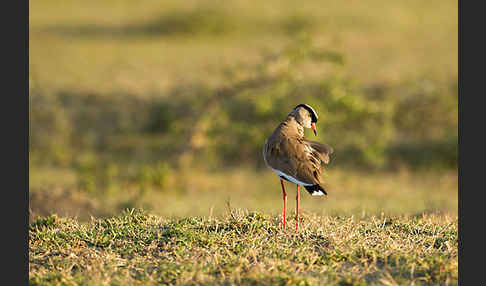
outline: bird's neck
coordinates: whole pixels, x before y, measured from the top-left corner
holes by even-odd
[[[296,120],[294,116],[290,115],[280,124],[281,133],[282,132],[283,132],[290,136],[296,136],[302,138],[304,137],[304,127]]]

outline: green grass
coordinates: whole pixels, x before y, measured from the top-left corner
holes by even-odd
[[[116,182],[109,188],[88,192],[79,186],[74,174],[48,169],[33,169],[30,181],[31,218],[38,215],[44,216],[54,212],[62,216],[76,216],[83,221],[89,220],[90,216],[103,217],[116,215],[126,208],[142,208],[154,214],[166,217],[207,216],[220,216],[225,214],[227,200],[236,208],[255,210],[273,215],[280,214],[282,210],[281,186],[278,178],[270,169],[266,168],[258,172],[250,169],[225,170],[212,172],[197,170],[186,170],[174,171],[169,175],[165,186],[150,185],[145,187],[138,182]],[[328,166],[325,180],[328,186],[328,197],[311,197],[305,190],[301,191],[300,209],[320,215],[379,215],[383,213],[387,215],[416,215],[424,212],[457,215],[458,207],[458,184],[457,171],[424,171],[412,172],[405,169],[391,172],[379,172],[338,169]],[[295,184],[286,182],[285,187],[289,195],[288,204],[290,209],[295,209]]]
[[[222,218],[206,217],[164,218],[136,210],[128,210],[118,216],[81,223],[74,219],[54,216],[38,217],[29,226],[29,273],[30,285],[204,285],[443,285],[458,285],[457,256],[458,222],[456,216],[429,214],[410,216],[322,216],[305,212],[300,217],[300,229],[296,233],[293,214],[288,217],[287,230],[283,231],[281,227],[281,217],[230,208]]]

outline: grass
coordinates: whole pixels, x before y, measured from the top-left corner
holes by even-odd
[[[213,172],[198,170],[177,170],[170,173],[165,186],[141,187],[138,183],[122,182],[105,189],[96,190],[92,193],[86,192],[78,186],[75,174],[49,169],[32,169],[30,178],[31,218],[38,215],[45,216],[54,212],[62,216],[76,216],[83,221],[89,220],[90,216],[104,217],[116,215],[126,208],[143,208],[154,214],[166,217],[205,216],[220,216],[225,214],[227,201],[237,208],[254,210],[274,215],[280,214],[282,205],[280,179],[270,170],[264,169],[259,172],[249,169],[238,169]],[[405,169],[391,172],[380,172],[339,169],[328,167],[325,179],[328,185],[328,197],[311,197],[303,190],[301,196],[301,209],[321,215],[382,215],[416,215],[424,212],[456,215],[458,210],[458,179],[456,170],[446,171],[422,170],[415,172]],[[290,209],[295,207],[295,184],[284,183],[289,197],[288,204]]]
[[[378,165],[405,158],[412,164],[433,161],[451,167],[457,164],[457,3],[453,1],[428,1],[386,2],[375,0],[365,2],[308,1],[303,5],[286,1],[272,0],[256,5],[247,1],[162,1],[146,0],[135,3],[125,0],[66,2],[48,0],[30,3],[29,40],[29,72],[31,131],[31,157],[40,167],[50,164],[73,165],[81,155],[88,153],[104,161],[114,161],[128,156],[135,165],[150,159],[180,163],[182,156],[200,158],[204,167],[210,164],[237,167],[242,163],[263,164],[260,154],[264,139],[294,106],[303,102],[311,104],[320,113],[319,134],[327,134],[324,140],[336,149],[336,154],[356,163]],[[194,150],[181,155],[182,150]]]
[[[246,1],[167,1],[143,0],[69,1],[47,0],[29,2],[29,71],[31,138],[29,178],[30,213],[29,244],[29,276],[31,285],[267,284],[320,285],[457,285],[457,103],[457,1],[306,1],[305,5],[295,2],[271,0],[256,4]],[[320,111],[319,138],[335,147],[335,155],[327,169],[328,197],[316,198],[301,194],[302,227],[297,234],[293,229],[292,212],[295,206],[295,185],[287,183],[289,228],[285,233],[280,229],[281,193],[278,177],[262,164],[261,147],[267,134],[294,103],[311,102]],[[392,167],[377,171],[359,164],[359,154],[378,165],[386,157]],[[195,164],[178,153],[188,143],[194,150]],[[312,57],[296,65],[291,62],[306,55]],[[357,169],[345,162],[356,162]],[[296,41],[302,37],[312,43]]]
[[[78,2],[72,1],[64,3],[51,0],[30,3],[29,72],[32,82],[48,91],[71,90],[108,94],[123,91],[141,96],[165,92],[173,87],[200,81],[212,87],[224,86],[227,81],[224,73],[241,65],[259,64],[263,51],[279,51],[301,31],[305,31],[320,48],[343,53],[353,79],[365,86],[386,85],[399,83],[406,79],[435,78],[441,80],[457,82],[457,1],[427,1],[387,2],[375,0],[366,2],[354,1],[345,4],[334,1],[307,1],[306,5],[274,0],[258,5],[244,1],[219,2],[213,1],[158,1],[148,0],[138,3],[128,1]]]
[[[29,226],[29,273],[30,285],[219,285],[458,285],[457,262],[458,216],[427,214],[413,216],[322,216],[305,212],[300,216],[300,229],[296,232],[294,228],[295,217],[289,217],[287,231],[281,229],[281,217],[230,208],[222,218],[206,217],[164,218],[138,210],[127,210],[118,216],[81,223],[75,219],[58,217],[54,215],[36,218]]]

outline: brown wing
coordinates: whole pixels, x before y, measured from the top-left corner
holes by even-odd
[[[314,150],[316,154],[320,159],[320,160],[326,164],[330,163],[329,162],[329,155],[333,153],[333,148],[330,146],[326,144],[314,141],[312,141],[304,139],[304,142],[310,145]]]
[[[302,138],[282,136],[276,140],[275,140],[266,146],[266,161],[269,166],[295,178],[303,183],[312,184],[321,184],[321,174],[323,170],[320,163],[326,160],[323,152],[311,146],[314,145],[318,146],[314,143],[322,144],[317,142],[311,143]],[[317,148],[322,148],[321,144]]]

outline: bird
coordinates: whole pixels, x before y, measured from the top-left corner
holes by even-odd
[[[265,141],[263,151],[263,157],[266,165],[270,168],[280,177],[280,181],[283,197],[283,230],[286,226],[286,208],[287,196],[284,186],[284,180],[291,182],[297,185],[296,201],[296,231],[298,230],[299,200],[299,186],[304,186],[311,196],[318,196],[327,195],[322,178],[324,169],[321,165],[329,163],[330,156],[333,152],[333,148],[326,144],[308,140],[304,138],[304,128],[312,128],[315,136],[317,136],[316,124],[318,116],[315,110],[309,104],[299,104],[288,114],[285,120],[280,123],[269,137]]]

